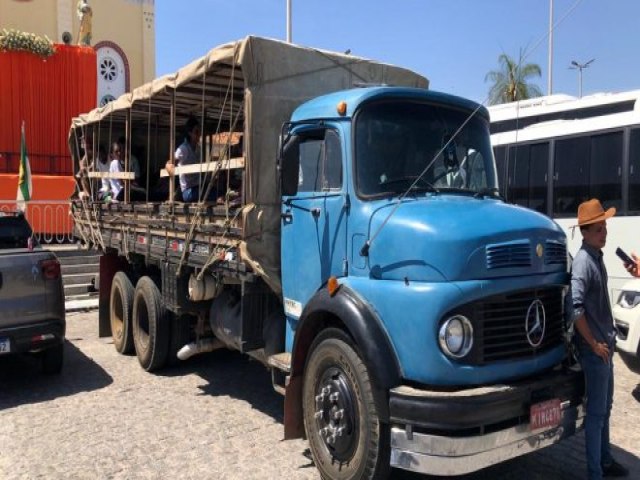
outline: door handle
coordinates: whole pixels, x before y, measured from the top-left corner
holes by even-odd
[[[319,218],[321,212],[320,208],[315,207],[317,208],[312,208],[310,211],[313,217],[315,218]]]

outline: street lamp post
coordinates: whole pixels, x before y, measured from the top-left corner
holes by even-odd
[[[571,61],[571,66],[568,68],[578,70],[579,74],[578,76],[579,84],[579,98],[583,97],[582,96],[582,71],[590,66],[595,60],[595,58],[594,58],[585,63],[582,64],[576,61],[575,60]]]
[[[287,2],[286,20],[287,24],[286,29],[286,39],[287,43],[292,43],[292,0],[286,0]]]
[[[547,95],[552,95],[553,87],[552,89],[553,77],[553,8],[554,4],[553,0],[550,0],[549,13],[549,22],[548,45],[548,82]]]

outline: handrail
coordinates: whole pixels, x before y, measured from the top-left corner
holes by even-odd
[[[74,241],[74,234],[73,219],[70,214],[70,201],[64,200],[37,200],[33,201],[28,201],[26,205],[25,216],[32,228],[35,236],[40,243],[68,243]],[[16,199],[6,200],[0,199],[0,212],[10,212],[18,210],[18,205]]]

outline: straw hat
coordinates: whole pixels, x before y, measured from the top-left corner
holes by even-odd
[[[616,214],[616,208],[612,207],[605,211],[598,199],[591,199],[580,204],[578,210],[578,222],[577,227],[596,223],[607,220]]]

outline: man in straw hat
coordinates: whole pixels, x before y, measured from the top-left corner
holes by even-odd
[[[579,334],[576,338],[581,364],[585,375],[587,399],[585,429],[588,478],[592,480],[601,479],[605,476],[627,476],[629,470],[614,460],[611,454],[609,435],[609,423],[614,388],[612,359],[615,343],[615,331],[608,291],[606,270],[603,261],[602,248],[606,245],[607,233],[606,220],[615,215],[615,208],[604,210],[599,200],[592,199],[580,204],[578,211],[578,223],[583,239],[582,246],[576,255],[572,267],[572,280],[571,284],[575,326]]]

